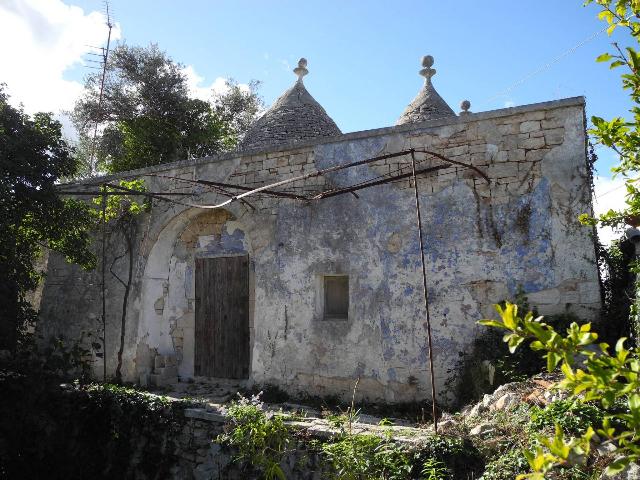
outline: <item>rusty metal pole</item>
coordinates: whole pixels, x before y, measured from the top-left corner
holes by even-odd
[[[106,338],[107,331],[106,330],[106,309],[105,286],[105,280],[106,258],[105,254],[106,246],[106,236],[105,232],[106,218],[106,186],[102,184],[102,195],[101,202],[102,218],[101,231],[102,241],[101,278],[102,323],[103,329],[103,382],[106,383],[107,377],[107,365]]]
[[[431,379],[432,407],[432,412],[434,424],[434,430],[437,435],[436,394],[433,361],[432,337],[431,332],[429,307],[424,250],[422,230],[421,214],[416,173],[415,153],[412,148],[411,152],[412,166],[412,176],[414,184],[414,190],[416,206],[417,222],[421,260],[423,284],[424,302],[426,315],[427,335],[429,354],[429,364]]]

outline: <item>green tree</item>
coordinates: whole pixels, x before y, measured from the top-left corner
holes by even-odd
[[[100,91],[102,72],[96,72],[86,79],[84,95],[76,104],[72,115],[84,146],[83,156],[85,165],[89,164],[94,154],[101,168],[110,172],[124,171],[188,158],[201,157],[232,149],[261,106],[261,102],[256,93],[257,82],[253,82],[247,92],[231,81],[228,92],[215,98],[213,103],[190,97],[187,79],[182,67],[153,44],[146,48],[120,45],[111,53],[107,66],[103,96],[100,104]],[[91,141],[96,123],[99,134],[95,145]]]
[[[517,477],[539,480],[550,478],[548,473],[559,467],[566,467],[585,462],[596,430],[601,440],[616,447],[616,458],[607,468],[607,474],[614,474],[622,470],[631,462],[640,462],[640,358],[636,350],[624,348],[625,338],[619,338],[612,353],[607,343],[596,344],[599,335],[591,331],[590,323],[582,325],[573,322],[564,334],[557,332],[540,317],[535,318],[531,312],[519,317],[517,305],[507,302],[504,308],[496,304],[500,319],[494,320],[481,320],[479,324],[507,331],[503,338],[512,353],[525,341],[531,341],[530,347],[534,350],[543,352],[547,362],[547,368],[550,373],[559,366],[564,377],[556,386],[573,394],[578,402],[597,402],[607,412],[601,425],[592,425],[583,435],[576,438],[566,438],[561,426],[557,425],[554,438],[539,437],[540,444],[533,451],[524,451],[533,473]]]
[[[88,232],[94,221],[89,214],[90,207],[83,202],[61,198],[56,194],[55,185],[59,178],[71,176],[75,173],[76,165],[71,149],[62,138],[61,125],[46,113],[39,113],[30,118],[22,109],[12,107],[2,85],[0,85],[0,272],[0,349],[14,349],[20,333],[27,323],[35,318],[34,312],[26,298],[26,294],[37,286],[40,277],[34,268],[34,261],[43,247],[58,251],[69,260],[91,268],[95,263]]]
[[[640,167],[640,57],[636,45],[640,40],[640,0],[585,0],[585,6],[594,3],[600,7],[599,18],[609,25],[607,32],[610,36],[618,28],[625,29],[631,34],[629,38],[637,43],[623,48],[613,42],[613,51],[599,56],[596,60],[600,62],[609,62],[611,69],[624,68],[621,78],[623,89],[628,92],[633,105],[629,112],[630,118],[615,117],[609,121],[595,115],[591,119],[593,127],[589,132],[596,143],[612,148],[619,156],[620,162],[611,170],[625,178],[627,193],[627,204],[618,210],[611,210],[596,219],[591,218],[585,214],[581,219],[586,223],[594,224],[599,223],[606,226],[620,226],[626,223],[640,224],[640,190],[638,186]]]

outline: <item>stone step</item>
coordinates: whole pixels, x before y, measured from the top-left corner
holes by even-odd
[[[150,386],[162,387],[178,383],[178,377],[176,376],[173,377],[169,376],[164,376],[160,374],[149,374],[149,382]]]
[[[164,378],[173,377],[177,377],[178,373],[177,371],[177,367],[173,366],[169,366],[161,368],[156,368],[154,373],[160,375]]]
[[[175,355],[163,355],[157,354],[154,359],[154,368],[157,369],[167,367],[172,367],[176,365],[176,359]]]

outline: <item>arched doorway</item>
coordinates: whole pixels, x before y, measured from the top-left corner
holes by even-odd
[[[178,376],[183,379],[199,376],[218,378],[247,379],[250,375],[252,298],[250,284],[250,261],[248,243],[244,230],[233,214],[226,210],[186,210],[170,221],[160,233],[149,255],[143,279],[141,316],[138,331],[138,352],[136,360],[139,375],[149,374],[154,367],[154,360],[141,358],[144,354],[174,356]]]

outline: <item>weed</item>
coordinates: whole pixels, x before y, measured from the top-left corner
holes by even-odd
[[[536,431],[540,431],[546,429],[551,429],[557,424],[561,426],[564,432],[575,435],[581,435],[591,426],[597,426],[601,425],[604,415],[604,411],[592,404],[577,402],[573,400],[560,400],[552,402],[543,409],[539,407],[533,407],[531,411],[531,419],[529,424],[530,428]]]
[[[529,471],[529,467],[528,462],[519,448],[513,448],[506,453],[499,455],[487,464],[480,480],[513,480],[517,475],[525,473]]]
[[[261,472],[266,480],[279,479],[284,480],[285,476],[280,464],[284,457],[291,439],[287,428],[284,423],[284,417],[280,414],[269,414],[264,411],[263,404],[260,400],[260,393],[248,399],[242,396],[228,408],[228,413],[233,423],[231,430],[219,436],[217,442],[232,446],[238,450],[238,454],[234,457],[235,461],[244,462]]]
[[[423,464],[422,470],[421,472],[424,480],[445,480],[450,477],[450,473],[445,464],[440,461],[433,459],[427,459]]]

